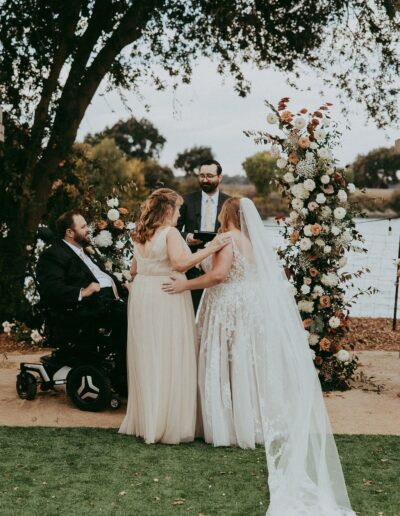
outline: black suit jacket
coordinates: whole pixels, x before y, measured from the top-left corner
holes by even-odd
[[[59,309],[76,306],[79,298],[80,289],[87,287],[92,282],[97,282],[96,278],[80,257],[63,241],[58,241],[42,253],[39,259],[37,267],[36,274],[39,285],[39,291],[42,303],[47,306],[52,308]],[[117,278],[105,270],[101,261],[90,255],[90,259],[96,263],[103,271],[113,278],[121,298],[126,297],[127,293]],[[92,296],[86,299],[90,299],[94,296]]]
[[[202,190],[184,195],[184,203],[181,208],[180,213],[180,217],[177,223],[177,228],[181,231],[184,238],[186,239],[187,234],[201,229],[201,212]],[[220,226],[218,220],[218,216],[225,201],[230,198],[230,196],[219,191],[219,194],[217,210],[217,218],[216,218],[214,231],[218,230]]]

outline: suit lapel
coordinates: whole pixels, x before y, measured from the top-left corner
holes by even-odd
[[[68,252],[74,259],[77,264],[87,273],[91,276],[93,280],[97,282],[97,280],[90,269],[80,257],[63,241],[61,240],[60,244],[62,248]]]

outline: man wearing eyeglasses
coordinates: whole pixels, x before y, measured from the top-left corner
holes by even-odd
[[[180,210],[180,217],[177,224],[177,228],[181,231],[183,236],[193,252],[204,246],[203,241],[195,238],[195,231],[210,232],[217,232],[219,228],[218,216],[224,202],[230,197],[219,190],[219,186],[222,180],[222,168],[219,162],[215,160],[207,160],[200,165],[198,175],[199,185],[201,190],[183,196],[185,201]],[[201,296],[202,290],[191,291],[195,311],[197,311]],[[202,272],[197,268],[193,268],[186,273],[189,279],[199,276]]]

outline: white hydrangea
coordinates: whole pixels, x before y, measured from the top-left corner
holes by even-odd
[[[328,323],[331,328],[338,328],[340,325],[340,319],[338,317],[334,316],[333,316],[329,319]]]
[[[304,202],[300,199],[297,198],[293,199],[291,203],[292,207],[296,210],[301,210],[303,208],[304,204]]]
[[[310,249],[312,246],[312,242],[309,238],[305,237],[307,238],[302,238],[300,241],[300,248],[302,251],[306,251]]]
[[[294,122],[294,126],[295,128],[300,130],[304,128],[306,125],[306,120],[304,118],[300,117],[297,117]]]
[[[308,198],[310,194],[310,192],[306,190],[303,184],[304,183],[297,183],[291,187],[291,191],[294,197],[298,198],[303,200]]]
[[[314,133],[316,140],[322,140],[326,139],[327,135],[327,132],[325,130],[321,129],[316,129]]]
[[[303,284],[300,289],[302,294],[306,295],[310,293],[310,289],[311,290],[309,286],[305,284]]]
[[[329,161],[333,159],[333,156],[331,150],[327,148],[321,148],[317,150],[317,154],[319,158],[325,160]]]
[[[338,236],[339,235],[341,230],[340,229],[338,226],[333,225],[331,228],[331,232],[334,236]]]
[[[111,233],[107,230],[101,230],[99,234],[94,237],[94,242],[96,246],[100,248],[104,247],[108,247],[112,245],[113,241]]]
[[[109,210],[107,214],[108,219],[113,222],[114,221],[118,220],[120,218],[120,214],[118,210],[114,208],[113,208]]]
[[[350,360],[350,353],[346,350],[342,349],[334,356],[336,357],[338,361],[342,362],[346,362]]]
[[[330,181],[330,177],[327,175],[325,174],[321,176],[320,180],[322,184],[328,184]]]
[[[289,183],[293,183],[295,180],[294,175],[290,172],[288,172],[284,174],[283,178],[285,182]]]
[[[297,163],[296,170],[299,175],[305,177],[314,177],[316,173],[316,164],[313,152],[311,152],[307,151],[305,159],[301,160]]]
[[[278,118],[276,114],[274,113],[269,113],[266,118],[268,123],[273,125],[278,123]]]
[[[331,208],[328,206],[324,206],[321,211],[321,217],[325,219],[329,218],[331,216],[332,212]]]
[[[329,272],[327,273],[322,275],[321,279],[321,283],[326,286],[333,287],[338,285],[339,281],[339,279],[336,274],[332,273],[333,272]]]
[[[334,213],[334,217],[338,220],[342,220],[346,215],[347,212],[346,211],[343,207],[339,207],[335,209],[333,213]]]
[[[304,300],[300,300],[297,304],[298,307],[300,311],[307,313],[312,313],[314,308],[314,303],[311,301]]]
[[[346,194],[345,190],[339,190],[337,194],[337,198],[338,198],[340,202],[346,202],[347,200],[347,192]]]
[[[347,188],[350,193],[354,193],[356,190],[356,188],[354,184],[353,183],[349,183],[347,186]]]
[[[313,289],[313,293],[318,297],[322,296],[324,291],[322,287],[319,285],[315,285]]]
[[[311,192],[312,191],[316,188],[316,184],[314,180],[309,178],[305,180],[303,184],[305,189]]]
[[[319,335],[314,333],[310,333],[308,340],[308,341],[310,345],[314,345],[318,344],[319,340]]]
[[[319,204],[324,204],[326,201],[326,197],[323,193],[319,193],[316,197],[316,202]]]
[[[121,250],[123,249],[125,245],[123,241],[122,240],[118,240],[115,244],[114,246],[116,248],[114,249]]]
[[[107,203],[108,207],[113,208],[117,208],[119,206],[119,202],[118,198],[111,198],[107,200]]]

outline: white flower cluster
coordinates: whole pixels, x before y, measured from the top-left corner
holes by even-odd
[[[313,153],[309,152],[307,152],[305,159],[299,161],[296,166],[296,170],[298,174],[298,175],[302,176],[306,178],[311,178],[315,176],[317,172],[316,167],[316,162]]]
[[[11,333],[12,329],[15,325],[14,323],[11,323],[7,321],[4,321],[2,324],[4,333],[8,334],[9,335]]]
[[[307,313],[312,313],[314,308],[314,303],[311,301],[304,300],[300,300],[297,304],[300,311]]]
[[[94,242],[96,246],[100,248],[104,247],[108,247],[112,245],[113,243],[112,235],[111,235],[110,231],[106,230],[103,230],[99,232],[99,234],[94,237]]]
[[[113,208],[109,210],[107,214],[108,219],[113,222],[119,219],[120,218],[120,214],[118,210],[114,208]]]
[[[7,237],[9,232],[9,228],[6,223],[2,223],[0,226],[0,234],[2,238],[6,238]]]
[[[32,341],[37,344],[41,342],[43,339],[43,338],[39,332],[38,330],[32,330],[31,334],[30,335]]]
[[[331,287],[337,286],[339,282],[339,279],[337,275],[331,272],[329,272],[327,273],[322,275],[321,279],[321,283],[326,286]]]
[[[348,362],[350,359],[350,353],[346,350],[342,349],[334,356],[336,357],[338,361],[343,362]]]
[[[118,198],[111,198],[107,200],[107,206],[110,208],[117,208],[119,206],[119,202]]]

